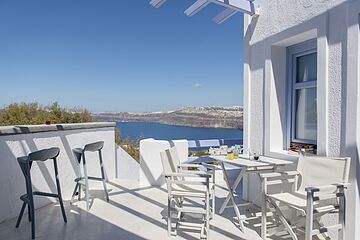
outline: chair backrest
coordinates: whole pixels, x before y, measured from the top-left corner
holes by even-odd
[[[160,152],[162,164],[163,166],[163,172],[166,176],[167,173],[174,173],[178,172],[177,167],[179,164],[180,163],[176,148],[177,147],[172,147],[168,149],[167,149],[164,151]]]
[[[45,149],[33,152],[28,155],[28,160],[31,161],[46,161],[46,160],[55,158],[59,155],[60,149],[56,147],[52,147],[54,148]]]
[[[93,152],[98,151],[102,149],[104,145],[104,141],[98,141],[100,142],[96,142],[85,145],[84,150],[84,151],[88,151]]]
[[[320,186],[329,185],[335,183],[348,182],[349,177],[350,163],[350,158],[336,158],[330,157],[312,156],[308,156],[300,155],[297,169],[301,174],[299,191],[304,191],[306,187],[316,186]]]

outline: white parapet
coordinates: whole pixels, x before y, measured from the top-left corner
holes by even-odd
[[[163,167],[161,161],[160,152],[166,150],[172,146],[176,146],[177,148],[180,159],[183,162],[187,161],[188,157],[188,140],[175,140],[171,141],[150,139],[145,139],[140,141],[140,176],[139,181],[140,185],[145,186],[161,186],[164,184],[164,180],[162,176]]]
[[[117,157],[116,155],[117,161],[117,172],[116,177],[117,179],[139,181],[140,167],[139,163],[123,149],[119,146],[117,146],[117,153],[116,151]]]

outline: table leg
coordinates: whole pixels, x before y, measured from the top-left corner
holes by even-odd
[[[246,171],[243,168],[235,180],[232,187],[229,187],[230,185],[229,179],[228,179],[225,168],[223,164],[224,163],[221,163],[222,171],[223,171],[224,179],[229,189],[229,193],[231,189],[232,193],[237,187],[243,178],[244,175]],[[226,198],[221,206],[220,211],[219,209],[219,214],[222,214],[228,204],[228,203],[230,199],[231,194],[228,194]]]
[[[234,209],[239,222],[240,228],[243,233],[245,233],[245,230],[243,222],[241,218],[241,216],[239,208],[237,207],[233,193],[234,193],[233,189],[237,189],[236,188],[242,179],[246,171],[246,170],[244,167],[240,172],[240,173],[236,179],[232,187],[230,184],[228,177],[226,173],[225,167],[223,162],[220,162],[221,167],[223,172],[225,181],[229,191],[228,195],[220,209],[220,214],[223,212],[228,203],[229,199],[231,199],[232,203]]]

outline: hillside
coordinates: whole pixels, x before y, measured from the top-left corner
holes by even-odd
[[[133,113],[129,112],[107,113],[101,113],[93,114],[93,117],[98,120],[105,121],[118,121],[141,122],[153,122],[165,124],[195,127],[225,128],[243,128],[243,108],[237,106],[235,107],[216,107],[184,108],[168,112],[155,112]]]

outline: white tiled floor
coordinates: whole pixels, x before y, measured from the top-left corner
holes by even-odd
[[[167,195],[166,190],[158,188],[140,188],[136,182],[127,182],[115,180],[107,185],[110,190],[110,202],[105,202],[101,188],[96,188],[90,191],[94,198],[93,205],[88,213],[86,210],[84,201],[76,202],[71,206],[69,202],[65,202],[68,221],[66,224],[63,222],[60,210],[57,204],[46,206],[36,211],[36,239],[47,239],[51,240],[64,239],[74,240],[79,239],[89,240],[94,239],[102,239],[106,240],[117,239],[167,239],[166,212]],[[260,230],[260,219],[257,219],[245,225],[247,229],[246,234],[243,234],[236,225],[233,219],[235,215],[231,207],[225,211],[224,216],[217,215],[211,222],[211,226],[210,239],[249,239],[254,240],[261,239],[258,234]],[[0,224],[0,239],[30,239],[30,226],[25,213],[22,223],[18,229],[14,227],[16,219],[13,219]],[[193,231],[179,230],[179,236],[170,239],[199,239],[199,231]],[[222,189],[218,188],[216,193],[217,197],[217,210],[227,193]]]

